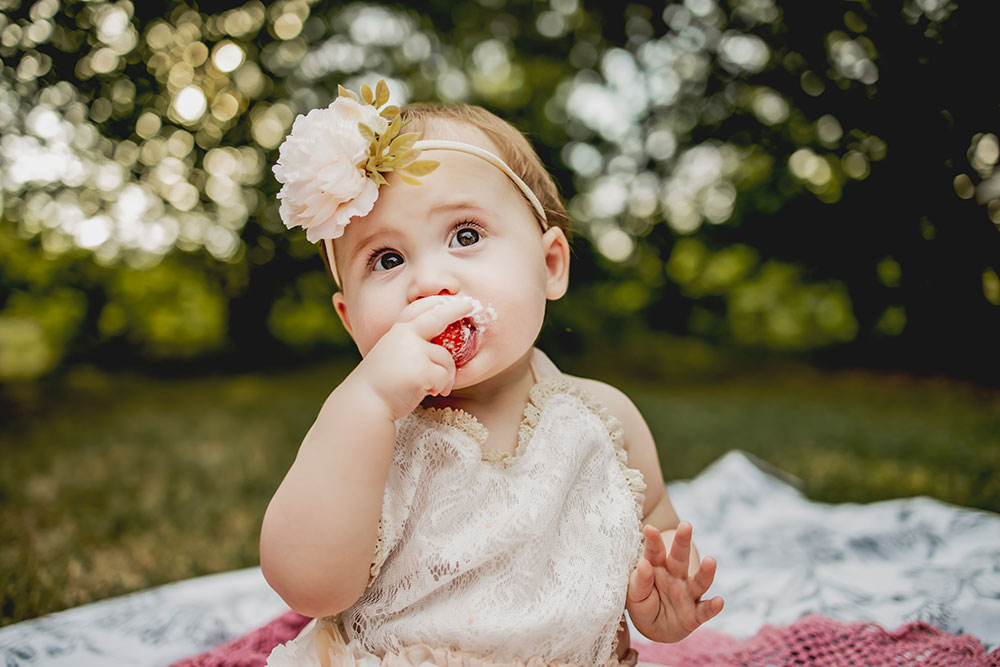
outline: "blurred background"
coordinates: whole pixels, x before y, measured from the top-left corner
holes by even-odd
[[[1000,512],[1000,89],[994,84],[996,3],[946,0],[859,1],[725,0],[601,3],[572,0],[436,0],[401,4],[296,0],[186,3],[169,0],[0,0],[0,583],[4,587],[0,625],[164,582],[256,564],[260,517],[324,398],[359,358],[329,303],[334,287],[301,230],[286,231],[278,217],[271,165],[296,115],[331,102],[340,83],[351,89],[386,78],[395,102],[434,101],[479,103],[524,129],[561,186],[576,228],[571,292],[553,306],[540,345],[569,372],[605,379],[627,390],[651,422],[667,480],[693,476],[727,449],[743,448],[784,471],[812,498],[839,503],[921,494]]]

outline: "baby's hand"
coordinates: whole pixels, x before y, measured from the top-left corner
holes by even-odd
[[[660,531],[652,526],[645,526],[644,531],[646,542],[644,555],[629,579],[626,604],[632,622],[643,635],[657,642],[676,642],[687,636],[700,625],[718,614],[723,608],[723,598],[717,597],[707,600],[700,600],[713,581],[716,568],[715,560],[707,556],[689,578],[692,528],[689,523],[683,522],[677,527],[668,556]]]
[[[452,323],[470,314],[475,305],[470,300],[444,296],[432,296],[414,301],[403,309],[394,325],[375,344],[352,374],[352,379],[369,387],[385,404],[393,421],[408,414],[428,395],[449,395],[455,379],[456,367],[451,354],[443,346],[429,342]]]

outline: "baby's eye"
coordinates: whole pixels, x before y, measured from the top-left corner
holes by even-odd
[[[384,271],[392,269],[402,264],[403,264],[403,258],[398,253],[392,252],[384,252],[375,259],[373,265],[373,271]]]
[[[479,242],[480,238],[479,232],[473,228],[469,227],[464,227],[457,232],[453,238],[450,247],[469,246]]]

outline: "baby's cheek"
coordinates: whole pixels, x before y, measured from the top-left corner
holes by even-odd
[[[499,337],[513,344],[530,347],[534,342],[540,329],[544,315],[544,308],[539,308],[532,306],[526,307],[522,302],[517,307],[498,312],[497,321],[492,325],[495,329],[494,333]]]
[[[392,322],[365,322],[359,327],[355,326],[354,339],[363,357],[392,329]]]

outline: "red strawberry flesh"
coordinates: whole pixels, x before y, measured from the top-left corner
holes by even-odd
[[[465,318],[448,325],[444,332],[433,338],[430,342],[443,346],[452,356],[457,367],[461,367],[473,357],[478,350],[478,329],[470,318]]]

